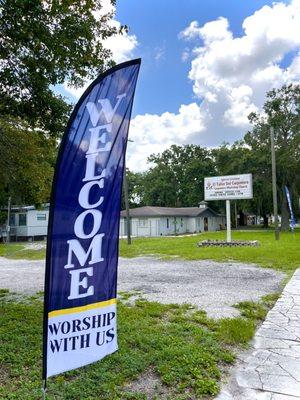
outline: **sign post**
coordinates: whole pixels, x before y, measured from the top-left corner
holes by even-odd
[[[227,242],[230,243],[231,241],[231,215],[230,204],[230,200],[226,200],[226,217],[227,235]]]
[[[204,185],[205,201],[220,200],[226,200],[226,214],[227,236],[227,242],[230,243],[231,241],[231,219],[230,200],[245,199],[252,199],[253,195],[252,174],[244,174],[240,175],[230,175],[226,176],[208,177],[204,179]]]

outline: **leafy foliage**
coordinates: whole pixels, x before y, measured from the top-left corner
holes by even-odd
[[[49,200],[50,194],[53,171],[53,166],[56,155],[56,144],[55,140],[48,137],[41,131],[33,130],[23,121],[17,119],[5,120],[2,118],[0,121],[0,193],[2,197],[2,204],[5,204],[8,196],[12,196],[14,202],[21,204],[33,204],[38,205]]]
[[[282,224],[283,229],[288,228],[289,213],[284,188],[285,184],[289,187],[294,203],[294,209],[297,215],[299,210],[297,202],[300,194],[300,175],[296,173],[300,168],[300,85],[293,84],[268,92],[263,114],[252,113],[248,116],[254,128],[246,134],[243,140],[238,141],[231,145],[225,143],[216,149],[209,149],[194,145],[188,145],[182,146],[174,145],[160,154],[151,155],[148,160],[151,164],[150,170],[142,174],[131,173],[132,184],[130,188],[131,199],[136,199],[131,204],[138,205],[167,206],[179,207],[196,206],[204,197],[204,178],[209,176],[253,173],[253,200],[237,200],[237,207],[240,213],[247,211],[263,216],[266,228],[268,224],[268,216],[273,213],[272,192],[270,135],[270,126],[275,127],[275,132],[277,167],[277,177],[279,200],[281,204]],[[212,202],[213,206],[221,211],[224,206],[224,202]]]
[[[66,83],[76,86],[82,85],[85,80],[91,78],[113,64],[110,50],[104,48],[103,41],[109,37],[122,32],[126,27],[117,30],[110,22],[113,13],[107,13],[103,7],[103,0],[68,1],[34,0],[1,0],[0,5],[0,93],[0,205],[6,204],[8,195],[12,196],[12,204],[38,204],[49,201],[54,164],[58,142],[64,130],[72,106],[67,104],[62,96],[55,94],[53,87],[58,84]],[[114,6],[115,0],[109,1]]]
[[[286,85],[279,89],[268,92],[263,114],[252,113],[249,117],[250,121],[253,125],[253,130],[245,135],[245,143],[251,150],[254,158],[253,166],[257,167],[258,173],[257,177],[262,197],[262,206],[269,204],[268,208],[270,208],[270,200],[266,204],[266,197],[271,198],[270,175],[271,168],[270,143],[270,126],[274,127],[278,192],[281,205],[282,227],[283,231],[289,228],[289,212],[286,197],[284,191],[284,186],[287,185],[291,191],[294,202],[295,209],[299,210],[296,201],[299,197],[300,191],[300,177],[298,173],[300,166],[300,85],[294,84]]]
[[[108,23],[113,16],[102,11],[102,1],[98,0],[75,1],[3,0],[0,4],[0,28],[1,32],[0,61],[0,89],[2,94],[0,104],[0,114],[19,116],[29,121],[32,125],[42,127],[55,135],[61,134],[69,108],[62,98],[53,93],[51,86],[66,82],[79,86],[85,78],[91,78],[111,64],[111,52],[103,47],[102,40],[119,32]]]
[[[210,155],[209,150],[196,145],[188,145],[184,146],[172,145],[171,147],[160,154],[150,156],[148,160],[153,166],[145,174],[132,174],[132,181],[136,182],[131,186],[131,197],[137,199],[141,205],[166,206],[176,206],[178,207],[197,206],[204,196],[204,177],[215,173],[215,168],[213,160]]]

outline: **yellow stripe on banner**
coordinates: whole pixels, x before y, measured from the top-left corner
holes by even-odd
[[[112,305],[117,303],[117,299],[116,298],[105,301],[94,303],[84,306],[77,307],[66,309],[52,311],[48,313],[48,318],[69,314],[81,312],[94,309],[101,308]]]

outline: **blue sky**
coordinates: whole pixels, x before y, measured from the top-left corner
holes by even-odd
[[[257,0],[117,0],[113,24],[117,27],[124,23],[129,26],[129,33],[109,39],[103,44],[112,51],[115,61],[119,62],[138,57],[142,57],[142,65],[138,82],[129,136],[133,142],[128,146],[127,157],[127,164],[132,170],[139,171],[149,168],[147,157],[151,154],[161,152],[173,144],[183,145],[192,143],[208,147],[215,147],[225,142],[231,143],[242,138],[251,127],[247,117],[251,111],[261,112],[266,92],[290,82],[300,82],[300,0],[284,0],[276,2]],[[66,87],[64,93],[72,93],[71,100],[79,96],[81,91]],[[110,0],[102,0],[105,10],[111,9]]]
[[[149,113],[177,112],[180,105],[194,100],[192,88],[192,82],[187,78],[190,67],[190,62],[182,62],[181,57],[184,50],[190,44],[178,39],[178,34],[195,19],[202,25],[221,16],[228,18],[231,29],[235,36],[240,36],[242,32],[242,23],[245,18],[266,4],[272,5],[272,1],[244,0],[184,0],[118,0],[116,10],[116,19],[130,28],[130,33],[137,36],[139,44],[133,55],[142,58],[142,64],[137,91],[133,115]],[[162,58],[155,59],[160,53]]]

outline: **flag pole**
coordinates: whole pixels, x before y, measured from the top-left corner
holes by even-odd
[[[46,400],[47,383],[47,379],[45,379],[43,380],[42,395],[42,400]]]

